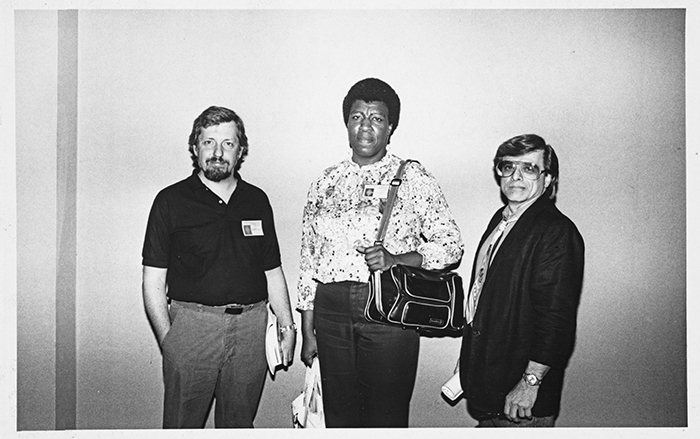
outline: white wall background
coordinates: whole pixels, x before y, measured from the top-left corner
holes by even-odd
[[[161,358],[141,301],[141,246],[150,205],[158,190],[189,175],[191,166],[186,144],[193,119],[210,104],[231,107],[245,120],[251,151],[241,170],[243,178],[267,191],[275,210],[283,262],[294,303],[297,278],[301,212],[309,183],[326,167],[345,157],[348,150],[340,103],[356,80],[375,75],[393,85],[402,100],[401,120],[391,145],[395,154],[420,160],[438,178],[463,233],[466,251],[460,272],[468,280],[474,250],[489,218],[501,203],[491,172],[491,158],[500,142],[517,134],[537,133],[554,146],[562,163],[558,207],[578,225],[586,244],[586,265],[577,344],[567,375],[559,426],[687,426],[686,365],[685,13],[677,10],[80,10],[79,15],[78,121],[77,376],[77,429],[152,429],[160,427],[162,405]],[[55,296],[55,194],[55,11],[20,11],[15,14],[17,119],[18,430],[53,429],[54,350],[51,301]],[[439,394],[440,385],[450,376],[458,357],[459,339],[424,339],[411,417],[412,427],[465,427],[475,424],[466,414],[464,401],[451,408]],[[289,403],[301,389],[304,370],[297,351],[293,367],[267,382],[255,427],[290,427]]]

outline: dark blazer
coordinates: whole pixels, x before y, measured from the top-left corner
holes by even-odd
[[[540,197],[522,215],[504,239],[489,268],[473,322],[464,329],[460,361],[461,381],[472,415],[478,418],[485,414],[500,414],[503,410],[506,396],[522,377],[529,359],[551,367],[541,384],[532,414],[537,417],[558,415],[564,372],[574,347],[577,311],[581,294],[584,260],[584,242],[575,225],[545,197]],[[495,213],[481,239],[473,265],[470,288],[478,262],[478,250],[500,221],[504,207]]]

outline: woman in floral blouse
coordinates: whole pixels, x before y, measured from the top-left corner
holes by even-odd
[[[395,263],[432,269],[441,269],[459,262],[463,252],[461,236],[441,189],[432,175],[416,161],[407,165],[391,216],[383,246],[374,244],[389,185],[402,160],[387,152],[387,146],[399,123],[400,101],[393,89],[383,81],[369,77],[351,87],[343,103],[343,115],[352,152],[351,157],[327,169],[311,185],[304,210],[301,255],[301,272],[298,284],[298,308],[302,315],[302,361],[308,366],[317,354],[320,362],[326,423],[327,427],[407,427],[409,406],[416,375],[419,347],[419,335],[416,331],[367,322],[363,314],[368,295],[368,282],[371,271],[385,271]]]

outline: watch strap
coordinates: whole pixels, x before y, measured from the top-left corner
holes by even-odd
[[[534,374],[530,373],[525,373],[522,375],[522,379],[530,386],[539,386],[542,382],[543,381]]]

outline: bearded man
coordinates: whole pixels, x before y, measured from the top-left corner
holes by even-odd
[[[143,296],[146,310],[162,352],[165,389],[163,428],[203,428],[213,400],[216,399],[215,424],[216,428],[252,428],[266,375],[265,338],[268,300],[278,318],[283,366],[292,363],[296,334],[269,199],[262,190],[244,181],[239,174],[240,167],[248,152],[248,142],[242,120],[231,109],[211,106],[195,119],[188,143],[194,169],[190,177],[162,190],[155,199],[149,217],[143,250]]]

